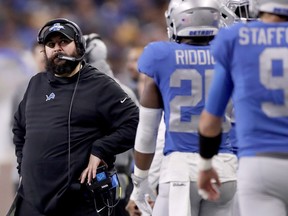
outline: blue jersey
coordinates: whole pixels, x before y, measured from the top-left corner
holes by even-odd
[[[273,152],[288,152],[288,23],[264,23],[255,21],[246,24],[240,23],[233,26],[227,29],[221,29],[213,42],[212,51],[216,61],[214,77],[205,110],[213,114],[219,116],[223,115],[226,104],[230,96],[232,95],[235,111],[237,142],[239,149],[238,156],[253,156],[258,153]]]
[[[214,60],[210,52],[210,46],[195,46],[184,44],[180,44],[173,42],[152,42],[146,46],[138,61],[139,71],[152,78],[160,90],[164,106],[164,119],[166,127],[164,153],[166,155],[174,151],[185,152],[199,152],[198,131],[198,127],[199,117],[203,109],[207,92],[214,70]],[[220,152],[232,152],[231,146],[228,142],[224,134]],[[229,132],[230,124],[226,121],[225,126],[225,132]]]

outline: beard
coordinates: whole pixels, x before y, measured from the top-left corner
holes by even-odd
[[[45,67],[47,71],[53,73],[54,75],[63,76],[63,75],[68,76],[71,74],[79,63],[81,61],[74,61],[64,60],[58,59],[58,55],[64,53],[58,53],[49,58],[47,56],[45,52]],[[74,54],[71,56],[76,58],[76,54]]]

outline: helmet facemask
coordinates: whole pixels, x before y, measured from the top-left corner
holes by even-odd
[[[251,19],[249,12],[249,1],[247,0],[221,0],[222,4],[221,5],[221,15],[222,13],[221,21],[221,25],[222,27],[229,26],[235,23],[240,22],[245,22],[250,21],[255,19]]]

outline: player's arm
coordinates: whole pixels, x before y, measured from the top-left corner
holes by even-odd
[[[219,148],[221,144],[222,128],[222,117],[233,90],[233,83],[230,77],[231,76],[227,76],[227,72],[224,67],[220,64],[216,64],[214,77],[210,88],[207,103],[205,104],[205,108],[201,114],[198,128],[199,132],[199,144],[200,154],[198,183],[199,193],[204,199],[214,200],[219,198],[219,193],[216,186],[220,186],[220,182],[218,176],[216,172],[212,166],[212,159],[214,155],[218,154]],[[216,185],[210,181],[215,179]]]
[[[140,115],[138,127],[136,135],[135,148],[134,158],[136,167],[142,170],[148,170],[152,162],[155,151],[156,146],[156,142],[158,131],[159,126],[162,114],[162,101],[160,93],[153,79],[145,75],[144,89],[141,95],[140,102]]]
[[[139,118],[139,122],[136,135],[134,151],[134,158],[135,162],[134,169],[134,173],[132,176],[134,187],[130,199],[134,200],[140,210],[149,214],[151,214],[152,210],[146,198],[146,194],[148,194],[151,200],[155,201],[156,197],[148,181],[148,174],[153,158],[155,152],[157,135],[160,122],[162,115],[162,101],[161,96],[159,90],[154,81],[154,80],[147,76],[145,76],[145,82],[143,91],[140,98],[140,108],[139,110],[140,114]]]
[[[202,169],[207,170],[212,168],[212,164],[211,160],[213,156],[217,154],[221,143],[222,125],[222,118],[214,115],[204,110],[201,114],[199,124],[199,139],[200,151],[200,155],[203,160],[206,160],[206,163],[205,167],[200,167],[200,169]]]
[[[199,124],[199,134],[200,152],[200,156],[205,159],[210,159],[217,154],[221,143],[222,126],[223,118],[225,111],[233,90],[233,83],[231,77],[222,64],[216,63],[215,67],[215,71],[212,83],[210,87],[209,92],[208,99],[205,105],[205,108],[201,114]]]

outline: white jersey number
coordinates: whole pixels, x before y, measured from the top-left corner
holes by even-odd
[[[190,121],[181,121],[181,107],[195,107],[199,104],[201,100],[207,98],[207,96],[210,85],[214,71],[215,70],[209,69],[211,70],[205,70],[205,75],[204,77],[195,69],[178,69],[171,75],[170,80],[170,87],[181,87],[181,81],[183,80],[190,81],[192,88],[186,91],[190,91],[190,95],[178,95],[173,98],[170,102],[169,130],[169,131],[173,132],[177,132],[196,133],[198,128],[199,119],[200,115],[195,115],[191,116]],[[227,120],[223,122],[223,131],[228,131],[230,128],[230,124]],[[204,78],[205,91],[205,96],[202,90],[203,88],[203,80]]]
[[[270,102],[262,102],[261,106],[263,111],[267,116],[272,117],[279,117],[288,116],[288,59],[288,48],[266,48],[260,56],[259,68],[260,74],[260,81],[267,89],[276,90],[282,89],[284,93],[284,104],[280,105]],[[281,60],[284,69],[281,76],[273,76],[272,71],[273,73],[272,66],[273,60]]]

